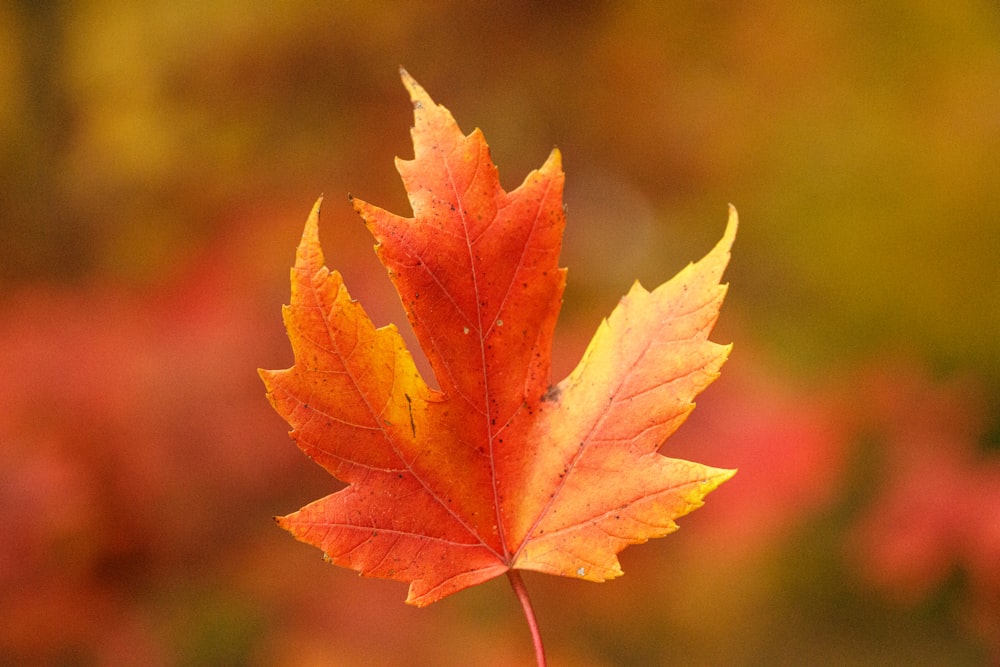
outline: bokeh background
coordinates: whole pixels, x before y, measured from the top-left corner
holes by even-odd
[[[403,64],[468,130],[483,128],[506,187],[512,188],[557,145],[564,155],[569,213],[563,261],[571,273],[556,348],[556,379],[571,369],[596,325],[635,278],[652,287],[707,251],[723,231],[728,201],[739,207],[742,223],[728,277],[732,287],[714,340],[736,343],[732,360],[664,453],[741,470],[672,536],[624,551],[625,578],[601,585],[526,575],[554,665],[980,665],[1000,661],[1000,7],[991,0],[851,2],[423,2],[19,1],[0,3],[0,507],[0,665],[517,665],[531,662],[530,640],[516,602],[503,577],[419,611],[403,604],[405,587],[329,566],[270,521],[338,487],[299,453],[267,403],[255,370],[292,364],[279,313],[301,227],[316,196],[326,193],[322,230],[327,256],[379,324],[405,321],[364,229],[347,204],[348,191],[399,213],[410,212],[391,160],[410,156],[411,108],[396,69]]]

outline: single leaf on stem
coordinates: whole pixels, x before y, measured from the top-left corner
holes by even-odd
[[[727,288],[720,283],[738,222],[733,208],[722,240],[707,256],[651,292],[636,283],[599,328],[574,372],[554,386],[550,377],[552,338],[567,275],[558,263],[564,224],[562,158],[557,150],[513,192],[504,192],[481,131],[463,135],[448,110],[436,104],[405,71],[401,73],[414,105],[413,160],[396,160],[414,215],[402,217],[355,198],[352,204],[376,239],[376,253],[387,270],[441,389],[431,389],[420,375],[395,325],[375,328],[360,304],[351,299],[338,272],[326,269],[318,235],[320,201],[309,216],[291,274],[291,303],[282,310],[296,362],[287,370],[261,372],[271,403],[290,424],[297,445],[347,487],[276,521],[298,539],[321,548],[330,562],[373,576],[409,582],[408,602],[422,606],[507,572],[522,604],[527,601],[519,568],[599,582],[622,574],[616,554],[626,547],[676,530],[676,519],[702,505],[704,496],[736,472],[665,457],[658,449],[694,408],[693,398],[717,377],[731,347],[708,341]],[[526,604],[538,658],[543,660],[537,626]]]

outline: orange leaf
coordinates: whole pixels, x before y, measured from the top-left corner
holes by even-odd
[[[432,391],[420,376],[394,325],[376,329],[360,305],[351,299],[338,272],[327,271],[318,238],[319,201],[308,219],[292,272],[292,297],[283,312],[296,363],[284,371],[261,371],[272,405],[292,425],[291,435],[306,454],[349,486],[276,521],[300,540],[321,548],[329,561],[367,575],[410,582],[408,602],[423,606],[518,567],[599,582],[621,574],[617,554],[626,546],[675,531],[675,519],[700,506],[705,495],[735,473],[662,456],[657,449],[691,412],[694,397],[717,377],[730,348],[707,341],[727,288],[719,284],[737,227],[735,209],[722,240],[704,259],[685,268],[672,280],[649,293],[637,283],[599,328],[577,369],[556,386],[549,385],[552,336],[567,274],[557,266],[563,229],[563,175],[557,150],[513,192],[504,192],[480,130],[464,136],[450,114],[403,71],[415,109],[414,160],[396,160],[415,216],[406,219],[357,199],[352,202],[377,241],[376,252],[389,273],[441,388]]]

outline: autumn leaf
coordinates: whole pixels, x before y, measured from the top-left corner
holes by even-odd
[[[292,425],[291,435],[306,454],[349,486],[276,521],[298,539],[321,548],[329,561],[367,575],[410,582],[408,602],[422,606],[517,568],[600,582],[622,574],[617,555],[624,547],[673,532],[676,519],[702,505],[704,496],[736,472],[666,457],[657,450],[694,408],[693,398],[717,377],[731,347],[708,341],[727,287],[719,284],[738,225],[735,209],[720,243],[703,259],[651,292],[636,283],[596,332],[576,370],[556,385],[549,383],[552,338],[567,273],[557,266],[564,224],[562,160],[557,150],[513,192],[504,192],[481,131],[463,135],[451,115],[403,71],[415,111],[414,160],[396,160],[414,215],[404,218],[355,198],[352,203],[377,241],[376,253],[390,275],[441,389],[431,389],[418,372],[395,325],[377,328],[348,292],[339,273],[326,269],[318,237],[319,201],[308,218],[291,275],[291,304],[282,311],[295,359],[292,369],[261,372],[272,406]]]

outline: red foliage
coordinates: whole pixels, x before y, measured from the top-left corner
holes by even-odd
[[[220,534],[239,540],[244,526],[238,519],[248,502],[257,504],[283,482],[283,472],[297,461],[279,448],[264,446],[281,428],[259,399],[259,387],[247,361],[277,347],[280,329],[268,326],[270,309],[249,296],[248,275],[223,254],[206,253],[204,261],[187,268],[178,281],[142,292],[105,284],[73,289],[30,287],[6,297],[0,329],[0,404],[4,408],[0,428],[0,503],[5,509],[5,536],[0,545],[0,654],[45,662],[66,655],[90,656],[101,662],[121,662],[117,647],[129,646],[128,663],[164,660],[164,635],[141,601],[162,593],[177,574],[197,577],[201,567],[211,566]],[[207,521],[203,508],[210,506],[233,521]]]
[[[1000,645],[1000,460],[986,456],[976,445],[983,433],[985,415],[981,389],[968,382],[936,383],[907,366],[897,365],[865,373],[859,383],[868,395],[869,425],[884,442],[885,456],[879,491],[860,520],[853,540],[853,552],[865,578],[900,602],[915,603],[943,585],[950,576],[960,571],[966,579],[965,594],[967,620],[999,649]]]

